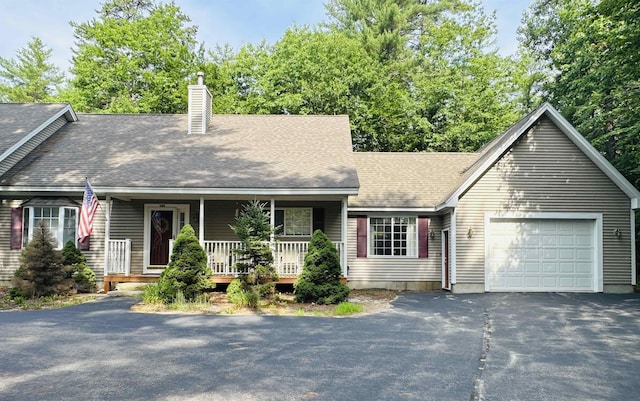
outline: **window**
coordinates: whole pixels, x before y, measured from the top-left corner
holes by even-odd
[[[312,208],[287,208],[285,209],[276,209],[275,214],[275,223],[276,227],[279,227],[275,234],[289,236],[311,236],[312,232],[312,221],[313,217]]]
[[[49,230],[53,239],[53,245],[59,249],[63,248],[64,244],[69,241],[76,243],[76,232],[78,223],[77,219],[78,209],[71,207],[48,207],[31,206],[24,208],[23,215],[23,248],[33,238],[34,230],[41,223],[45,225]]]
[[[370,232],[369,239],[369,251],[371,256],[398,256],[417,257],[417,240],[416,217],[371,217],[369,223],[369,228]]]

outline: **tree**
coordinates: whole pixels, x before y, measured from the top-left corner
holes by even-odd
[[[296,302],[315,302],[319,304],[335,304],[346,300],[350,291],[348,287],[340,282],[340,278],[342,273],[338,253],[335,246],[321,230],[316,230],[313,234],[309,244],[308,252],[305,257],[303,269],[296,281],[294,285]]]
[[[640,39],[639,28],[640,4],[633,2],[622,3],[610,0],[595,3],[589,0],[537,0],[530,7],[519,32],[522,43],[533,49],[533,55],[546,69],[550,78],[546,87],[546,98],[558,107],[561,113],[617,168],[636,186],[640,187],[640,110],[637,105],[640,101],[640,71],[637,67],[640,57]]]
[[[26,47],[18,50],[16,59],[7,59],[0,57],[0,101],[7,102],[43,102],[50,101],[57,92],[64,80],[64,76],[59,69],[50,60],[52,51],[37,37],[33,37]]]
[[[269,213],[264,211],[266,205],[256,200],[244,205],[236,219],[236,224],[230,227],[242,243],[242,247],[236,250],[239,260],[234,266],[239,276],[240,290],[250,292],[256,295],[255,300],[270,297],[278,277],[273,264],[274,259],[269,242],[273,233],[270,223]]]
[[[54,248],[53,243],[53,239],[48,228],[41,223],[35,228],[33,237],[22,252],[20,260],[20,267],[14,272],[14,283],[27,297],[37,297],[46,296],[54,294],[66,294],[71,290],[72,282],[67,276],[66,272],[63,266],[63,258],[62,253]]]
[[[199,242],[191,225],[186,224],[181,230],[176,238],[169,263],[160,276],[157,283],[159,295],[165,304],[173,302],[179,293],[183,293],[185,300],[195,300],[197,296],[209,289],[213,288],[213,284],[208,280],[211,275],[211,271],[207,266],[207,257],[205,252]]]
[[[65,95],[77,111],[86,112],[145,113],[181,113],[187,110],[187,87],[189,80],[202,62],[203,56],[202,46],[197,46],[196,37],[197,27],[187,25],[190,20],[174,3],[156,5],[152,0],[110,0],[103,5],[96,18],[84,23],[71,23],[77,40],[73,58],[71,88]]]

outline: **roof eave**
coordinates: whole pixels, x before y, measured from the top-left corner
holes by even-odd
[[[77,116],[69,104],[68,104],[57,112],[44,122],[28,134],[22,137],[22,139],[16,143],[4,152],[0,157],[0,163],[12,154],[40,132],[51,124],[56,120],[62,116],[64,116],[66,120],[70,122],[77,121]]]

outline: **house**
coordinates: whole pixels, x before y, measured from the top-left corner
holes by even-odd
[[[293,282],[301,269],[311,233],[321,228],[338,247],[344,276],[352,288],[447,289],[454,292],[539,291],[629,292],[635,284],[635,213],[640,193],[617,171],[551,106],[545,103],[476,153],[352,153],[348,116],[211,115],[211,95],[201,81],[189,87],[189,112],[185,115],[125,115],[77,114],[67,104],[0,104],[0,219],[7,228],[0,231],[0,280],[10,280],[19,263],[20,251],[32,236],[32,227],[42,220],[52,229],[59,247],[75,238],[85,177],[89,179],[101,202],[89,242],[81,245],[92,269],[108,288],[111,282],[155,280],[167,263],[173,239],[184,224],[191,223],[205,249],[215,282],[229,282],[233,277],[234,251],[240,245],[229,226],[246,202],[257,199],[265,203],[273,226],[281,227],[273,246],[275,263],[282,282]]]

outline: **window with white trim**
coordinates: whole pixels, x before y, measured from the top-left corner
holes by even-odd
[[[393,256],[418,257],[418,248],[417,223],[415,217],[371,217],[369,221],[369,255],[374,256]]]
[[[73,207],[43,206],[29,206],[23,208],[23,248],[33,237],[35,228],[41,223],[47,227],[51,234],[53,246],[61,250],[66,242],[71,241],[76,244],[78,217],[78,208]]]
[[[284,208],[284,209],[275,209],[275,226],[278,228],[275,234],[287,236],[312,236],[313,216],[312,208]]]

